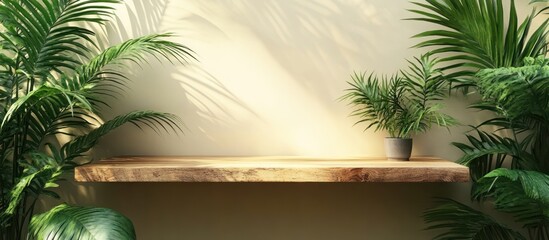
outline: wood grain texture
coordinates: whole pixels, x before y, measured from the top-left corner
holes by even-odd
[[[380,158],[342,157],[333,158],[293,157],[277,157],[273,156],[259,157],[223,157],[159,156],[122,156],[99,161],[95,163],[75,168],[75,180],[81,182],[465,182],[469,181],[469,171],[467,167],[442,159],[430,157],[413,158],[409,161],[390,161]]]

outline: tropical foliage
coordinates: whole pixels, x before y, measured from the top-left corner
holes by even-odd
[[[434,53],[445,55],[440,61],[448,63],[444,70],[449,72],[456,87],[463,87],[466,92],[479,94],[482,100],[471,107],[493,113],[494,117],[483,122],[466,135],[469,143],[453,143],[465,154],[457,161],[470,167],[473,183],[472,200],[483,202],[490,201],[496,210],[510,214],[518,224],[522,224],[527,235],[509,228],[483,213],[451,200],[441,200],[441,204],[425,213],[425,219],[432,229],[442,229],[447,230],[434,239],[549,239],[549,151],[547,147],[549,138],[549,61],[545,58],[548,51],[548,18],[544,19],[539,26],[533,27],[534,19],[545,14],[548,8],[544,8],[540,11],[535,10],[519,23],[514,1],[510,2],[508,7],[503,5],[502,1],[482,0],[469,1],[465,0],[456,1],[446,0],[441,1],[427,0],[427,3],[414,3],[421,8],[411,11],[421,15],[414,20],[432,22],[443,29],[426,31],[416,36],[422,38],[428,37],[417,47],[432,47]]]
[[[435,67],[439,60],[433,59],[428,54],[415,59],[415,61],[409,61],[410,65],[409,69],[389,77],[377,77],[372,73],[366,77],[366,73],[352,75],[352,82],[347,82],[352,86],[342,98],[350,100],[351,104],[356,105],[357,109],[351,114],[361,119],[356,123],[370,122],[366,129],[376,126],[375,130],[387,130],[391,137],[408,138],[415,133],[424,132],[431,128],[433,124],[446,127],[455,123],[454,119],[447,115],[440,112],[443,106],[438,101],[444,98],[447,92],[447,85],[440,69]]]
[[[112,130],[126,123],[153,128],[157,130],[178,130],[178,120],[174,115],[150,111],[138,111],[119,116],[103,123],[98,116],[101,108],[108,107],[108,98],[118,96],[129,80],[122,69],[129,64],[146,64],[149,55],[159,59],[174,59],[183,62],[193,55],[187,47],[167,40],[170,34],[157,34],[136,38],[104,50],[98,49],[93,31],[83,27],[87,24],[103,25],[113,13],[113,5],[120,0],[3,0],[0,4],[0,113],[1,122],[0,132],[0,239],[134,239],[135,235],[131,221],[112,210],[101,208],[85,208],[61,205],[33,218],[36,202],[44,196],[60,197],[54,190],[64,174],[84,162],[83,158],[99,139]]]
[[[475,75],[479,69],[519,66],[526,57],[536,57],[547,53],[547,30],[549,19],[544,20],[539,27],[533,27],[534,19],[543,13],[544,8],[540,11],[534,10],[520,22],[516,9],[514,0],[510,2],[507,13],[503,1],[489,0],[475,0],[471,1],[463,0],[426,0],[426,2],[413,2],[419,9],[410,9],[420,17],[410,19],[432,23],[442,29],[423,31],[413,37],[425,39],[414,47],[428,47],[435,48],[430,52],[443,56],[440,61],[448,64],[443,69],[451,72],[447,77],[459,87],[475,86]]]

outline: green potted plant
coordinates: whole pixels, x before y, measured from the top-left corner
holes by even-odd
[[[361,118],[357,123],[368,122],[367,129],[375,126],[375,130],[386,130],[390,136],[385,139],[386,156],[390,160],[409,160],[412,148],[412,135],[429,130],[433,124],[440,126],[447,127],[454,124],[455,120],[449,116],[440,112],[443,106],[439,101],[444,97],[447,91],[446,82],[440,68],[436,68],[437,59],[431,59],[429,53],[409,62],[410,66],[407,71],[403,71],[390,77],[383,77],[379,78],[373,74],[366,76],[366,73],[352,75],[352,81],[348,82],[351,86],[343,97],[356,107],[351,115]]]
[[[104,208],[71,206],[66,204],[59,205],[43,213],[35,214],[35,206],[39,199],[46,196],[60,198],[54,190],[59,182],[76,166],[87,163],[87,153],[102,136],[126,123],[158,129],[178,130],[178,118],[171,114],[149,111],[135,111],[104,121],[98,121],[100,110],[108,107],[107,98],[118,96],[129,80],[122,69],[130,64],[146,64],[149,56],[159,59],[176,59],[183,62],[192,57],[190,50],[181,44],[169,41],[170,34],[154,34],[133,39],[105,49],[99,49],[94,41],[94,32],[84,27],[90,24],[103,24],[112,17],[114,10],[113,5],[121,0],[2,0],[0,6],[0,105],[0,239],[135,239],[135,231],[131,221],[116,211]]]

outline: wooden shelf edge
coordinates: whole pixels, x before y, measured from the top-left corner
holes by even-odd
[[[415,158],[405,162],[388,161],[381,158],[347,157],[334,157],[330,158],[318,157],[284,157],[276,156],[254,157],[216,157],[166,156],[123,156],[103,160],[88,165],[77,167],[75,171],[75,180],[79,182],[466,182],[470,181],[469,171],[467,167],[440,158],[428,157]]]

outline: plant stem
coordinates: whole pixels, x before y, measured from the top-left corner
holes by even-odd
[[[23,192],[23,202],[20,209],[21,213],[21,220],[18,231],[18,235],[21,236],[22,236],[23,232],[23,228],[25,224],[26,215],[25,210],[27,206],[27,193],[25,192]]]
[[[23,215],[23,222],[27,222],[26,220],[28,217],[29,221],[33,218],[32,217],[34,210],[35,206],[40,195],[38,194],[37,194],[32,202],[32,203],[28,209]],[[21,235],[23,235],[23,223],[20,228],[19,233]]]

